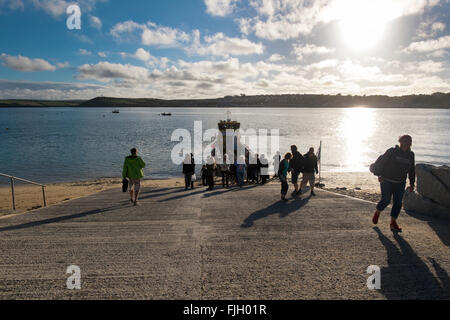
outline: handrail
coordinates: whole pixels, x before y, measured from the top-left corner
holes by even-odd
[[[9,175],[8,175],[1,173],[0,172],[0,176],[5,177],[10,179],[12,195],[12,200],[13,210],[16,210],[15,200],[15,196],[14,181],[15,180],[42,187],[43,201],[44,206],[45,208],[47,204],[46,203],[45,185],[41,184],[28,180]]]

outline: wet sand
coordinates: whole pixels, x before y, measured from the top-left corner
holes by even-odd
[[[379,201],[379,185],[377,179],[370,172],[323,172],[321,182],[325,184],[324,189],[354,197],[375,202]],[[121,178],[104,178],[90,181],[86,181],[63,183],[50,184],[46,186],[47,205],[51,205],[71,200],[90,195],[106,190],[117,188],[121,188]],[[22,212],[37,209],[43,206],[42,192],[40,187],[31,185],[21,184],[19,182],[15,185],[16,203],[16,212]],[[144,180],[141,186],[146,187],[166,188],[169,187],[182,187],[184,184],[183,177],[160,180]],[[0,216],[13,213],[12,209],[11,192],[10,186],[2,186],[0,189]],[[270,183],[279,183],[277,180]]]

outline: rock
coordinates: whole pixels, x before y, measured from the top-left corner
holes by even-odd
[[[432,173],[448,188],[450,188],[450,166],[442,166],[440,167],[436,167],[431,170]]]
[[[430,199],[439,204],[445,207],[450,209],[450,169],[448,166],[436,167],[431,165],[421,164],[416,165],[417,185],[417,192],[426,198]]]
[[[436,217],[442,218],[446,218],[450,219],[450,209],[444,207],[423,196],[416,192],[410,192],[406,191],[404,197],[404,210],[431,216]]]

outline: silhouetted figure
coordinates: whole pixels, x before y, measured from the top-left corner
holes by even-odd
[[[267,181],[269,178],[269,171],[268,173],[269,166],[269,162],[267,158],[266,158],[264,154],[262,154],[260,158],[260,172],[261,182],[263,185],[267,183]]]
[[[309,182],[311,190],[311,196],[317,196],[314,192],[315,178],[315,174],[318,174],[318,160],[315,154],[314,153],[314,148],[311,147],[308,153],[304,155],[303,178],[301,184],[300,189],[303,189],[308,183]]]
[[[209,156],[207,160],[206,167],[207,177],[208,189],[206,190],[213,190],[214,188],[214,176],[216,169],[216,163],[214,157]]]
[[[230,173],[230,166],[227,154],[225,154],[223,159],[223,163],[218,165],[218,167],[219,167],[222,179],[222,186],[225,187],[226,185],[227,189],[229,187]]]
[[[299,153],[296,145],[292,145],[291,148],[292,158],[290,162],[290,167],[292,182],[294,186],[295,190],[294,189],[293,195],[301,194],[301,189],[299,189],[298,180],[298,178],[300,174],[303,170],[304,164],[304,160],[303,156]]]
[[[201,173],[202,185],[205,186],[207,185],[207,172],[206,165],[203,165],[201,171]]]
[[[278,150],[273,158],[274,174],[274,178],[277,177],[278,177],[279,165],[281,161],[281,156],[279,151]]]
[[[241,189],[244,183],[244,179],[246,172],[245,156],[241,156],[239,160],[236,165],[236,174],[237,184],[238,184]]]
[[[377,224],[381,213],[390,203],[393,197],[393,206],[391,212],[391,222],[390,226],[392,231],[401,233],[402,229],[397,225],[397,220],[402,207],[403,196],[405,190],[407,175],[409,178],[410,184],[409,191],[413,193],[415,186],[415,154],[411,151],[412,141],[412,137],[408,135],[404,135],[399,138],[400,145],[389,149],[381,156],[377,160],[371,167],[371,171],[378,176],[381,190],[381,200],[378,204],[372,220],[374,224]]]
[[[287,181],[287,175],[290,169],[289,168],[289,162],[292,157],[291,153],[286,153],[283,160],[280,163],[278,173],[279,178],[281,182],[281,198],[283,201],[287,201],[286,197],[289,187],[289,185]]]
[[[185,159],[183,163],[183,173],[185,177],[185,189],[186,191],[189,187],[194,190],[194,182],[192,181],[192,177],[195,173],[195,163],[194,159],[193,154],[186,154]]]

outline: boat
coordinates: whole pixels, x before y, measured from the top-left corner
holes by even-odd
[[[163,112],[165,113],[162,113],[159,115],[164,116],[172,116],[172,113],[168,112],[170,113]]]
[[[114,114],[118,114],[121,112],[117,109],[116,109],[111,112]]]

